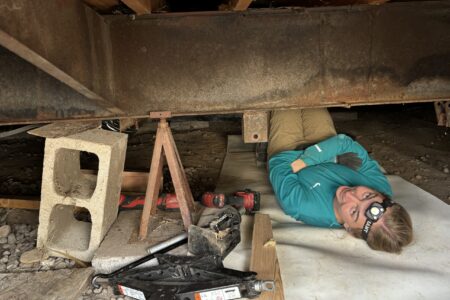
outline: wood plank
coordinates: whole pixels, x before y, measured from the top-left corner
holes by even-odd
[[[235,11],[242,11],[247,10],[250,5],[252,1],[253,0],[234,0],[230,2],[231,8],[231,9]]]
[[[140,172],[124,171],[122,174],[121,192],[129,194],[130,193],[137,194],[142,193],[142,194],[146,192],[149,174],[146,172]],[[89,174],[96,175],[95,170],[81,169],[82,174]]]
[[[39,210],[40,204],[40,200],[37,198],[17,199],[19,198],[0,198],[0,207],[7,208],[29,209],[34,210]]]
[[[123,4],[124,3],[130,8],[134,11],[135,11],[137,15],[148,14],[150,14],[152,10],[151,4],[151,0],[123,0]]]
[[[273,239],[272,227],[269,215],[263,214],[256,214],[254,222],[252,244],[252,254],[250,266],[250,270],[258,273],[257,278],[261,280],[271,280],[275,281],[275,292],[262,292],[258,299],[284,299],[284,292],[282,283],[280,270],[276,253],[276,243]]]
[[[91,129],[100,128],[101,126],[101,120],[95,120],[93,121],[70,121],[56,122],[28,131],[29,134],[46,138],[56,138],[63,137],[83,132]]]

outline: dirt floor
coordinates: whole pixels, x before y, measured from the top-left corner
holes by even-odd
[[[450,205],[450,129],[436,126],[436,119],[432,103],[431,104],[377,106],[348,109],[332,109],[337,132],[349,134],[362,144],[377,161],[384,167],[388,174],[398,175],[429,192]],[[239,114],[238,115],[193,117],[174,118],[171,124],[183,164],[195,199],[205,191],[214,191],[226,151],[227,135],[241,134],[241,122]],[[0,139],[0,158],[2,165],[0,172],[0,197],[39,197],[40,192],[44,147],[45,140],[25,133]],[[54,264],[50,267],[40,264],[28,265],[17,262],[21,253],[35,246],[37,215],[33,216],[32,222],[14,219],[14,210],[0,210],[0,226],[6,224],[11,225],[11,232],[14,236],[13,244],[6,238],[1,242],[10,247],[2,249],[3,260],[0,264],[0,273],[23,272],[50,269],[57,269],[58,264],[67,268],[75,267],[72,261],[53,258],[45,260]],[[129,136],[125,170],[148,172],[156,130],[156,123],[146,121],[137,133]],[[101,290],[87,290],[82,299],[112,299],[112,290],[106,287]],[[81,153],[81,168],[97,169],[98,161],[94,154]],[[173,191],[167,167],[165,171],[164,190],[168,192]],[[0,127],[1,133],[14,127]]]
[[[434,195],[450,205],[450,128],[436,126],[436,117],[431,104],[419,105],[360,108],[357,120],[351,121],[335,122],[338,132],[348,133],[355,137],[384,168],[388,174],[398,175]]]

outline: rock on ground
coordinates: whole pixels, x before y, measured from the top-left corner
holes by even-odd
[[[10,235],[11,229],[9,225],[4,225],[0,227],[0,238],[3,238],[8,237],[9,233]]]

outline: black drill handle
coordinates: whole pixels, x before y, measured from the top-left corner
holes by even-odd
[[[232,195],[234,196],[227,196],[226,199],[226,204],[230,205],[243,206],[244,203],[242,202],[244,201],[243,197],[239,196],[238,196]]]

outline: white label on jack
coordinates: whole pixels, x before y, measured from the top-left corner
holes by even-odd
[[[140,300],[146,300],[144,293],[142,291],[134,289],[120,285],[118,285],[118,287],[120,291],[123,295],[127,296]]]
[[[241,294],[238,288],[239,287],[229,287],[231,288],[220,289],[211,291],[201,292],[197,295],[199,295],[201,300],[228,300],[237,299],[241,298]]]

